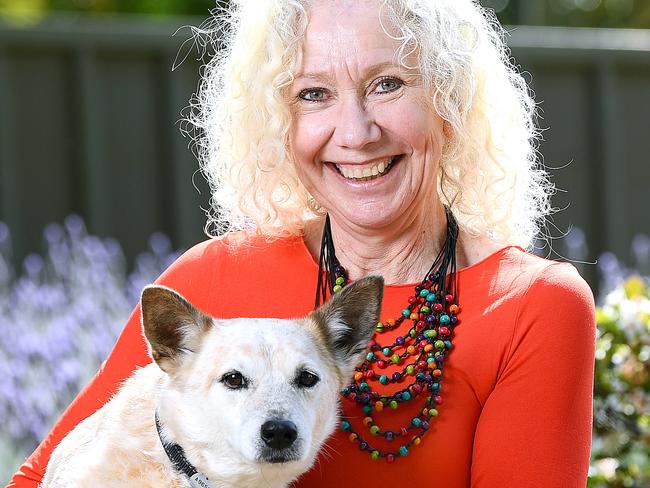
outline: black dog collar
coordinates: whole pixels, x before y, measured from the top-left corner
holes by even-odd
[[[191,488],[215,488],[206,476],[198,471],[186,458],[183,448],[178,443],[169,443],[163,440],[161,431],[161,427],[157,411],[155,413],[155,424],[163,447],[174,468],[188,477]]]

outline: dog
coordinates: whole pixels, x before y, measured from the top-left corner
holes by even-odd
[[[153,362],[133,374],[110,401],[70,432],[53,452],[41,488],[114,487],[162,488],[285,487],[312,466],[318,452],[338,422],[338,394],[367,354],[367,347],[379,319],[384,281],[379,277],[367,277],[345,287],[324,304],[304,318],[294,320],[247,318],[222,320],[207,316],[170,288],[154,285],[146,286],[141,295],[141,316],[143,330]]]

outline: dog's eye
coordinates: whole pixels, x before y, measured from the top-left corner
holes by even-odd
[[[306,388],[310,388],[316,385],[319,381],[319,377],[315,374],[309,371],[303,370],[298,376],[297,381],[298,385]]]
[[[226,386],[231,389],[240,389],[248,387],[247,382],[241,373],[237,371],[227,373],[221,377],[221,382]]]

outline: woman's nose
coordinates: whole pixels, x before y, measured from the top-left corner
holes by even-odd
[[[381,136],[381,130],[377,123],[372,112],[367,109],[359,100],[341,100],[337,116],[337,120],[333,121],[335,126],[334,135],[334,140],[337,146],[354,149],[360,149],[371,143],[378,141]]]

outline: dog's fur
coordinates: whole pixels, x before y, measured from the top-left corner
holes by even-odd
[[[295,320],[265,319],[214,319],[199,311],[174,291],[158,286],[148,286],[143,292],[141,302],[143,328],[155,363],[137,371],[126,381],[117,395],[101,409],[78,425],[60,444],[52,456],[41,488],[103,487],[177,488],[190,486],[187,477],[174,469],[164,451],[155,426],[154,413],[157,409],[165,441],[177,443],[184,449],[187,459],[217,487],[283,487],[311,467],[320,448],[336,426],[339,391],[351,375],[355,365],[362,361],[379,316],[383,286],[381,277],[369,277],[351,284],[306,318]],[[297,437],[290,447],[279,449],[270,446],[262,439],[261,428],[269,420],[289,421],[296,425]],[[225,383],[237,371],[245,378],[245,386],[234,389]],[[304,371],[320,378],[314,386],[306,386],[298,382]]]

